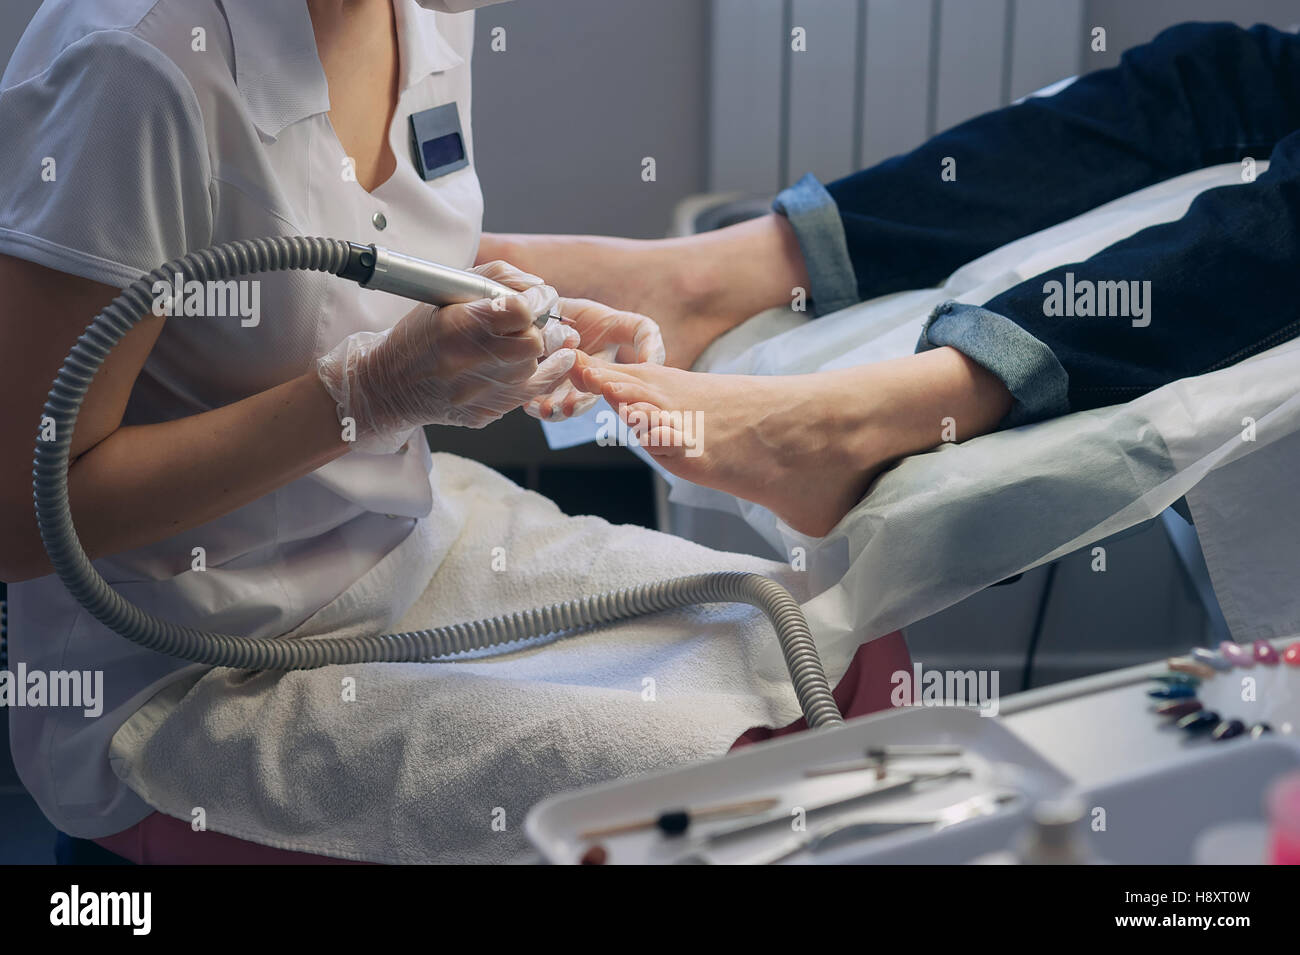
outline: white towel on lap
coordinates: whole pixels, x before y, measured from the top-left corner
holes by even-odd
[[[208,829],[280,848],[379,862],[502,862],[527,853],[522,828],[526,810],[549,794],[597,781],[722,754],[745,728],[784,725],[801,715],[787,675],[767,646],[776,639],[764,615],[746,606],[712,605],[651,616],[490,659],[434,664],[368,664],[275,674],[219,669],[159,694],[118,731],[111,751],[116,772],[157,810],[189,821],[200,807]],[[548,499],[519,488],[486,467],[454,456],[436,455],[432,481],[463,521],[463,529],[429,584],[394,627],[390,584],[399,561],[431,559],[433,529],[423,526],[358,585],[295,631],[295,635],[419,628],[489,616],[646,581],[705,571],[744,570],[771,575],[804,599],[802,575],[777,562],[719,552],[636,526],[615,526],[595,517],[566,518]],[[848,643],[822,649],[829,676],[836,683],[857,647]],[[345,681],[355,681],[355,702],[347,699]]]

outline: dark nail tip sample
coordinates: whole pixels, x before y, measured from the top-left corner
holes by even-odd
[[[1192,733],[1209,732],[1221,722],[1220,716],[1216,712],[1205,710],[1196,711],[1179,719],[1176,725],[1180,728]]]
[[[1212,733],[1213,740],[1225,740],[1234,738],[1243,734],[1247,730],[1245,725],[1240,719],[1231,719],[1219,723],[1214,729]]]
[[[1179,718],[1202,709],[1203,704],[1195,698],[1168,701],[1160,704],[1154,709],[1158,715],[1173,718]]]
[[[1148,696],[1154,699],[1163,699],[1168,700],[1189,698],[1196,695],[1196,686],[1180,685],[1167,685],[1148,691]]]

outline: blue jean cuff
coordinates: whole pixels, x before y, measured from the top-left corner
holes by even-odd
[[[824,315],[858,303],[857,283],[842,222],[836,203],[821,183],[811,174],[806,174],[803,178],[778,194],[773,203],[774,211],[786,217],[795,233],[810,279],[809,297],[814,315]]]
[[[1069,413],[1068,375],[1049,347],[1006,317],[978,306],[946,301],[935,308],[923,328],[916,350],[920,352],[943,346],[953,347],[1001,379],[1014,398],[1014,406],[998,427],[1009,428]]]

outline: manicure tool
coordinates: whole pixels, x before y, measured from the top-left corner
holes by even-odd
[[[779,800],[773,797],[746,801],[721,804],[698,809],[679,809],[664,811],[656,816],[584,831],[579,834],[579,839],[592,840],[644,830],[657,828],[666,835],[675,836],[685,832],[693,822],[765,812],[778,804]]]
[[[827,849],[912,828],[925,827],[938,831],[967,820],[990,814],[1019,798],[1019,793],[1011,791],[996,791],[971,797],[934,811],[892,816],[875,809],[830,822],[810,832],[798,834],[739,862],[746,864],[775,864],[804,851],[815,854]]]
[[[865,752],[866,758],[807,770],[804,775],[809,778],[852,772],[875,770],[879,773],[883,770],[891,757],[924,757],[929,758],[960,757],[966,752],[962,747],[924,744],[895,744],[886,746],[868,748]]]
[[[404,254],[376,245],[361,245],[353,243],[352,277],[364,288],[387,291],[405,298],[440,306],[470,302],[486,298],[497,299],[518,294],[516,290],[477,273],[457,269]],[[550,318],[565,321],[556,308],[537,316],[532,324],[540,329]]]
[[[804,809],[809,812],[823,810],[871,799],[877,796],[905,791],[919,783],[965,777],[970,775],[969,770],[964,767],[935,773],[916,773],[843,796],[804,805]],[[736,837],[750,834],[757,830],[779,823],[788,823],[790,817],[785,808],[756,820],[747,820],[728,827],[712,831],[701,837],[697,845],[715,845]]]

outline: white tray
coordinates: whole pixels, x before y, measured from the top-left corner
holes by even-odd
[[[749,747],[720,759],[615,781],[552,797],[535,806],[526,819],[526,835],[549,862],[576,864],[591,844],[579,835],[588,830],[654,816],[668,810],[771,797],[780,800],[772,815],[782,820],[750,838],[731,840],[724,849],[710,849],[709,862],[745,862],[791,835],[792,810],[870,787],[873,774],[861,772],[808,779],[804,770],[862,758],[867,748],[889,744],[948,744],[962,746],[975,776],[920,787],[913,793],[875,797],[870,803],[872,809],[907,812],[937,808],[997,788],[1015,787],[1030,801],[1061,791],[1069,780],[993,718],[981,717],[976,709],[948,707],[899,709],[858,719],[835,729],[799,734]],[[669,837],[653,830],[602,839],[610,864],[653,864],[683,861],[694,837],[744,821],[735,819],[700,823],[684,836]],[[898,758],[892,765],[902,769],[941,769],[954,765],[953,759]],[[871,844],[903,846],[934,836],[914,831],[876,837]],[[808,810],[808,827],[836,818],[837,810]],[[981,822],[1016,814],[1011,807]],[[978,822],[966,822],[947,831],[955,832]]]
[[[1099,861],[1115,864],[1191,864],[1194,841],[1210,827],[1235,822],[1262,824],[1265,816],[1262,796],[1272,781],[1287,772],[1300,770],[1300,745],[1293,739],[1268,737],[1207,744],[1177,763],[1156,770],[1133,773],[1108,784],[1080,793],[1091,820],[1093,809],[1104,810],[1105,829],[1083,831],[1089,849]],[[1028,822],[1026,809],[975,821],[902,845],[848,848],[818,859],[823,863],[920,864],[959,864],[1007,847]]]

